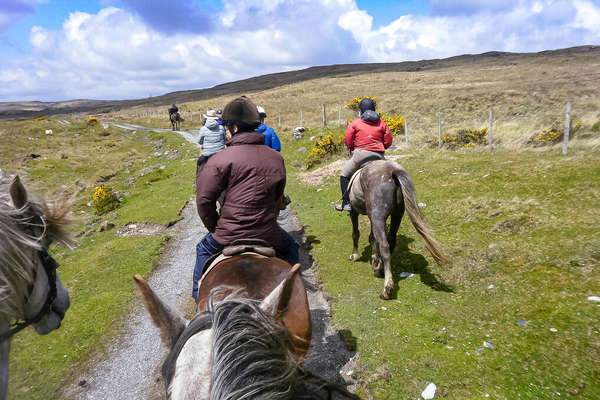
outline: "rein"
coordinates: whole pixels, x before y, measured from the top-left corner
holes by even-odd
[[[45,303],[34,317],[13,323],[7,332],[0,334],[0,342],[7,340],[17,333],[24,329],[30,325],[38,322],[46,315],[53,311],[52,305],[57,295],[57,278],[56,269],[60,266],[50,255],[46,249],[38,251],[38,254],[48,278],[48,282],[50,289],[48,292]]]

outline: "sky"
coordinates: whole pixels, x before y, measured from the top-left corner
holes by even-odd
[[[294,70],[312,66],[351,63],[412,61],[491,51],[534,52],[575,46],[600,44],[600,0],[411,0],[393,1],[371,0],[9,0],[0,0],[0,101],[59,101],[77,99],[133,99],[159,95],[178,90],[198,89],[269,73]]]

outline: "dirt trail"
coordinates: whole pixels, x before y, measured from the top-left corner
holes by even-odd
[[[107,351],[94,357],[89,363],[89,367],[65,390],[65,399],[94,400],[164,399],[164,388],[159,369],[167,352],[161,343],[158,329],[153,326],[140,298],[132,311],[125,319],[119,333],[107,347]],[[166,301],[185,313],[192,309],[191,290],[191,279],[195,257],[195,247],[200,238],[207,232],[197,214],[194,201],[189,201],[181,211],[182,220],[166,230],[173,237],[167,244],[159,265],[149,280],[150,286]],[[306,250],[301,248],[302,275],[307,288],[313,325],[313,343],[304,364],[306,369],[333,382],[344,383],[344,379],[349,379],[348,372],[354,369],[355,360],[354,353],[347,350],[339,335],[330,323],[330,307],[316,277],[316,265]],[[301,225],[289,207],[281,212],[278,222],[300,243],[306,242]],[[112,124],[125,129],[136,130],[148,130],[152,129],[128,124]],[[190,142],[195,143],[195,135],[187,132],[178,132]]]

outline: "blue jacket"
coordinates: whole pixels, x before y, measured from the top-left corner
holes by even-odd
[[[256,130],[258,132],[262,133],[265,137],[265,145],[270,147],[275,150],[281,152],[281,144],[279,139],[274,129],[264,124],[260,124]]]

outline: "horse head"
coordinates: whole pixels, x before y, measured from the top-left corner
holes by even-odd
[[[199,313],[189,322],[180,313],[163,302],[141,276],[135,274],[134,279],[143,297],[145,305],[155,325],[159,328],[162,341],[171,350],[162,368],[168,399],[202,399],[241,398],[245,396],[261,395],[265,398],[287,398],[291,386],[297,378],[298,362],[291,336],[281,321],[281,317],[290,303],[294,281],[301,267],[298,263],[289,272],[283,281],[262,301],[239,297],[243,294],[238,291],[217,302],[219,288],[213,289],[216,295],[209,298],[207,310]]]
[[[32,200],[17,175],[10,184],[0,185],[0,275],[0,296],[3,300],[0,306],[0,320],[5,320],[5,326],[0,332],[1,341],[9,339],[12,335],[31,324],[38,334],[44,335],[58,328],[70,304],[70,298],[57,273],[58,263],[48,254],[48,247],[54,242],[70,245],[70,239],[64,228],[68,221],[66,202],[55,202],[52,207],[45,202]],[[22,320],[9,329],[7,324],[12,320]]]
[[[70,298],[57,273],[58,265],[48,252],[48,246],[54,242],[70,245],[70,239],[64,228],[68,221],[67,202],[56,202],[52,208],[47,203],[34,201],[29,195],[17,175],[10,183],[0,176],[0,296],[1,300],[0,305],[0,400],[5,398],[8,384],[10,340],[13,335],[31,324],[39,335],[45,335],[59,327],[70,304]]]

